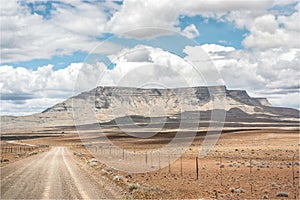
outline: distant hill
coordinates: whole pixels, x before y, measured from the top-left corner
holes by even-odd
[[[119,119],[125,116],[140,116],[134,119],[144,120],[150,117],[158,117],[167,116],[169,120],[180,119],[180,114],[185,113],[185,117],[190,115],[190,120],[200,120],[192,117],[196,112],[200,112],[201,120],[210,121],[212,110],[226,111],[226,122],[266,122],[271,123],[278,122],[292,122],[299,123],[299,110],[289,108],[275,107],[271,106],[266,98],[254,98],[249,96],[245,90],[227,90],[225,86],[216,86],[204,87],[198,87],[167,89],[150,89],[119,87],[98,87],[90,91],[84,92],[68,99],[47,109],[41,113],[19,117],[1,116],[2,130],[36,127],[70,126],[74,125],[73,112],[75,109],[75,118],[83,118],[82,124],[88,123],[88,117],[96,118],[98,122],[103,123],[113,122],[115,118]]]

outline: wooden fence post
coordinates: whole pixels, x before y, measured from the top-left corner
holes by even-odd
[[[294,199],[296,199],[296,194],[295,179],[294,169],[295,161],[295,154],[293,155],[292,164],[292,178],[293,180],[292,181],[294,193]]]
[[[196,157],[195,161],[196,159],[196,178],[198,181],[199,175],[198,162],[198,157]]]
[[[252,196],[253,191],[252,182],[252,160],[250,157],[250,186],[251,198]]]
[[[171,173],[171,168],[170,159],[170,155],[168,155],[168,159],[169,167],[169,173]]]
[[[182,167],[182,155],[180,158],[180,164],[181,176],[183,176]]]
[[[224,165],[222,161],[222,156],[220,156],[220,182],[222,187],[223,185],[223,183],[222,178],[223,180],[222,173],[223,171],[222,170]]]
[[[160,152],[159,155],[159,169],[161,169],[160,156]]]

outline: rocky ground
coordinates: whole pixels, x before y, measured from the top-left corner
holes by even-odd
[[[96,175],[102,175],[124,188],[124,195],[128,197],[141,198],[191,198],[246,199],[299,199],[299,130],[275,129],[256,129],[254,130],[238,130],[222,134],[217,144],[208,156],[204,158],[198,159],[198,180],[196,172],[196,162],[197,150],[204,136],[198,135],[194,142],[183,156],[174,163],[157,171],[142,173],[130,173],[117,170],[109,166],[104,165],[94,154],[83,147],[81,141],[76,134],[65,134],[65,136],[44,138],[27,139],[25,143],[54,146],[64,146],[69,148],[73,152],[73,156]],[[152,141],[148,143],[140,141],[138,142],[131,141],[127,138],[122,138],[113,137],[112,139],[116,145],[121,144],[126,139],[126,149],[145,149],[158,148],[165,144],[160,142],[156,143]],[[156,139],[162,141],[163,134]]]

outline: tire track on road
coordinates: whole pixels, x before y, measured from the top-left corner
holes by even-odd
[[[1,180],[1,194],[0,199],[105,199],[103,198],[114,199],[116,195],[111,193],[100,184],[88,173],[83,170],[79,167],[66,147],[53,147],[50,151],[34,156],[29,157],[11,164],[6,165],[1,175],[4,179]],[[110,189],[114,188],[113,183]]]
[[[78,180],[75,174],[72,169],[69,165],[65,158],[65,154],[64,153],[62,154],[63,156],[63,160],[65,164],[66,168],[67,166],[68,171],[70,174],[72,178],[73,179],[76,186],[78,190],[78,191],[83,199],[91,199],[85,192],[82,186],[81,185],[80,181]],[[64,148],[63,151],[64,152]]]

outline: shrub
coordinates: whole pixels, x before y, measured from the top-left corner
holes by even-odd
[[[285,192],[278,192],[276,195],[276,197],[289,197],[289,193]]]
[[[113,177],[113,181],[119,181],[124,182],[124,180],[125,180],[123,176],[121,176],[117,175]]]
[[[129,187],[129,191],[132,192],[132,191],[140,188],[140,185],[137,183],[132,183],[134,184],[130,184]]]
[[[238,194],[247,192],[243,189],[243,188],[239,188],[234,191]]]
[[[268,195],[264,194],[266,195],[263,195],[262,199],[268,199]]]
[[[271,187],[277,187],[278,185],[274,182],[273,182],[268,185]]]

